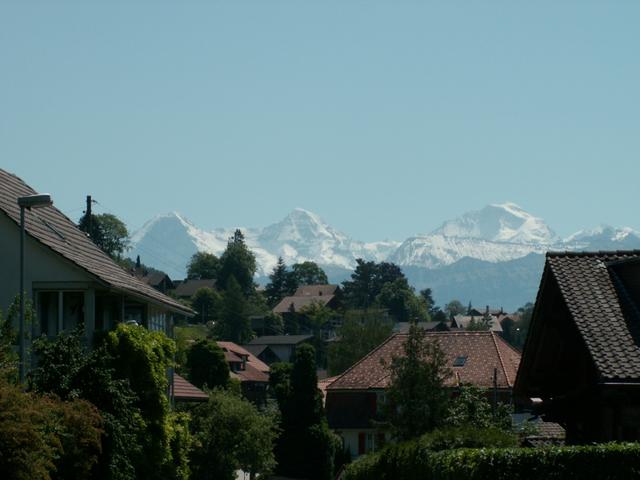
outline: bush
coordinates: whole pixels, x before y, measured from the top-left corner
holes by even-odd
[[[435,430],[422,436],[418,441],[421,448],[433,451],[449,450],[460,448],[486,448],[490,447],[501,448],[514,447],[518,446],[518,437],[514,434],[495,427],[480,428],[471,426],[460,426],[458,427],[446,427]]]
[[[366,456],[347,467],[344,478],[348,480],[375,479],[484,480],[535,480],[540,479],[563,480],[575,480],[587,478],[597,480],[637,478],[640,473],[640,444],[617,444],[613,443],[591,446],[532,448],[497,448],[463,449],[436,452],[425,449],[418,441],[389,446],[378,453]]]

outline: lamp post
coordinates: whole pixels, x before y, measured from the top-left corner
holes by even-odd
[[[24,249],[25,227],[25,209],[38,208],[49,206],[53,204],[50,194],[36,194],[20,197],[18,197],[17,202],[20,208],[20,276],[19,305],[19,373],[20,383],[24,383],[25,375],[25,340],[24,336],[25,332],[24,319]]]

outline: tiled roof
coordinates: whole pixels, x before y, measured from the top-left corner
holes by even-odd
[[[493,387],[494,369],[497,369],[497,388],[511,388],[515,380],[520,359],[520,354],[505,342],[501,337],[489,331],[479,332],[425,332],[426,339],[438,342],[445,355],[452,374],[445,382],[446,385],[455,386],[461,383],[468,383],[485,388]],[[389,385],[390,377],[388,369],[382,365],[382,360],[388,365],[393,357],[404,355],[403,346],[408,334],[395,334],[327,386],[327,390],[360,390],[385,388]],[[459,357],[467,357],[464,366],[453,367],[454,360]]]
[[[547,267],[557,281],[560,291],[570,313],[602,379],[608,381],[640,380],[640,345],[630,326],[638,323],[636,307],[638,298],[633,298],[616,271],[617,266],[626,262],[637,262],[640,258],[640,250],[586,253],[547,253]],[[640,265],[634,278],[640,278]]]
[[[176,296],[181,297],[192,297],[199,288],[207,287],[208,288],[214,288],[216,283],[215,279],[189,279],[179,283],[174,292]]]
[[[229,375],[242,381],[263,382],[268,383],[270,367],[244,348],[232,342],[218,341],[217,345],[224,350],[226,360],[231,363],[241,363],[244,355],[247,359],[244,370],[231,371]]]
[[[141,297],[153,303],[158,303],[175,311],[189,315],[193,314],[192,310],[159,292],[123,269],[101,250],[67,217],[54,206],[30,210],[25,209],[25,230],[28,235],[105,283],[115,288],[135,296]],[[0,210],[19,226],[20,222],[20,209],[16,202],[18,197],[36,194],[34,190],[16,176],[0,169]]]
[[[334,381],[340,377],[338,376],[332,376],[334,377],[329,377],[319,380],[318,381],[318,388],[322,394],[323,402],[326,400],[326,395],[327,387]]]
[[[299,297],[302,296],[318,296],[335,295],[338,289],[338,285],[326,284],[320,284],[318,285],[306,285],[298,287],[293,296]]]
[[[263,336],[255,338],[250,341],[250,345],[296,345],[304,341],[312,338],[312,335],[277,335],[275,336]]]
[[[175,400],[180,401],[187,401],[191,400],[196,401],[206,401],[208,398],[207,394],[193,385],[181,376],[175,373],[174,372],[173,381],[173,391]]]
[[[273,308],[273,312],[282,314],[287,313],[292,311],[297,312],[301,311],[305,307],[312,305],[314,303],[319,303],[324,306],[331,302],[336,296],[332,295],[312,296],[289,296],[285,297]]]

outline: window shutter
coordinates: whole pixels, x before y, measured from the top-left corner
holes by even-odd
[[[364,432],[359,432],[358,437],[358,455],[362,455],[366,453],[366,437]]]

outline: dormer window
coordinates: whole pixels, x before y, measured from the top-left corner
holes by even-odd
[[[453,363],[453,367],[463,367],[465,364],[468,357],[466,356],[457,356]]]

